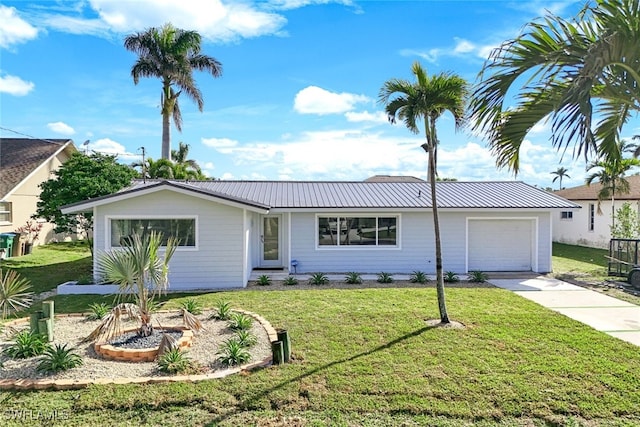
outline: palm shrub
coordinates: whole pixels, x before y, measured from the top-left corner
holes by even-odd
[[[444,281],[448,283],[452,283],[459,282],[459,275],[451,271],[447,271],[444,276]]]
[[[283,280],[283,284],[289,286],[293,286],[298,285],[298,280],[296,277],[292,276],[288,276]]]
[[[251,331],[247,330],[239,330],[238,332],[237,330],[235,337],[243,347],[248,348],[252,347],[253,346],[257,343],[257,339],[256,336],[251,333]]]
[[[3,353],[15,359],[24,359],[40,355],[44,353],[50,347],[45,336],[37,333],[33,333],[27,330],[25,330],[15,335],[14,340],[15,342],[5,349]]]
[[[469,281],[472,282],[479,283],[483,283],[487,281],[489,276],[485,273],[481,271],[471,271],[469,277]]]
[[[153,333],[152,318],[152,310],[156,298],[168,288],[168,264],[175,251],[178,240],[172,237],[168,238],[164,247],[162,233],[152,231],[145,235],[134,234],[126,239],[123,247],[102,254],[98,257],[97,266],[98,272],[104,281],[118,285],[120,296],[131,294],[134,299],[134,303],[125,303],[117,304],[102,320],[101,324],[84,340],[88,341],[98,339],[107,340],[122,333],[122,317],[134,318],[140,322],[139,335],[148,336]],[[164,249],[163,256],[160,255],[160,248]]]
[[[309,280],[309,284],[314,285],[324,285],[329,283],[329,279],[328,278],[325,274],[318,272],[319,273],[314,273],[310,276]]]
[[[74,353],[72,348],[67,348],[67,344],[62,345],[57,344],[53,347],[49,347],[45,350],[43,359],[41,360],[36,369],[41,372],[56,372],[68,370],[83,365],[83,360],[78,354]]]
[[[391,274],[384,272],[380,272],[382,273],[378,273],[377,277],[377,281],[380,283],[392,283],[393,281],[393,277]]]
[[[349,272],[345,277],[345,283],[350,284],[361,284],[362,282],[362,278],[360,274],[356,272]]]
[[[173,348],[173,349],[166,351],[159,356],[157,362],[159,370],[163,372],[171,374],[188,372],[191,368],[191,360],[183,351],[178,348]]]
[[[267,275],[263,275],[259,276],[256,283],[261,286],[268,286],[272,284],[271,278]]]
[[[230,317],[228,322],[229,328],[235,331],[247,330],[251,328],[253,321],[251,317],[246,315],[242,313],[231,313]]]
[[[229,320],[232,313],[231,306],[229,302],[220,300],[215,303],[215,310],[211,317],[211,318],[221,320]]]
[[[413,271],[410,277],[410,282],[423,284],[428,282],[428,278],[426,274],[424,272],[420,271]]]
[[[31,291],[30,283],[27,279],[23,278],[14,270],[10,270],[3,272],[0,268],[0,314],[3,319],[16,312],[29,307],[33,300],[33,294]]]
[[[222,344],[217,354],[218,355],[218,359],[223,365],[228,366],[240,365],[249,361],[251,358],[249,351],[242,345],[238,339],[231,338]]]
[[[202,306],[200,302],[193,298],[190,298],[182,302],[181,307],[188,312],[194,315],[197,315],[202,314]]]
[[[103,302],[104,303],[94,303],[89,305],[89,312],[86,317],[89,320],[100,320],[104,318],[111,310],[110,306]]]

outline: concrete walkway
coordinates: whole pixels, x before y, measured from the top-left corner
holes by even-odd
[[[491,284],[504,289],[510,290],[521,296],[592,327],[597,330],[631,343],[640,346],[640,306],[635,305],[588,289],[555,279],[542,276],[532,278],[514,278],[494,279],[488,280]]]

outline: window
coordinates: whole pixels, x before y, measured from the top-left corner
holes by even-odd
[[[594,231],[595,210],[595,205],[593,204],[589,204],[589,210],[588,221],[589,219],[588,226],[588,230],[590,231]]]
[[[10,202],[0,202],[0,223],[9,224],[12,222],[12,203]]]
[[[572,220],[573,218],[573,212],[571,211],[562,211],[561,214],[561,219],[564,220]]]
[[[325,247],[338,246],[342,247],[363,246],[397,246],[397,236],[398,218],[394,216],[390,217],[339,217],[318,217],[318,246]]]
[[[143,236],[153,231],[161,232],[163,237],[163,246],[165,245],[169,237],[174,237],[179,238],[178,247],[196,247],[196,242],[195,233],[196,229],[195,224],[195,218],[188,218],[186,219],[111,219],[111,247],[120,247],[124,245],[127,238],[135,234]]]

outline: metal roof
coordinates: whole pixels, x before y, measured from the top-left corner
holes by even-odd
[[[163,184],[247,204],[250,203],[275,209],[306,209],[310,208],[323,209],[337,208],[348,209],[390,208],[405,209],[431,207],[430,186],[428,182],[404,182],[288,181],[174,181],[149,180],[134,182],[132,186],[119,193],[121,195],[142,190],[146,187],[156,187]],[[554,194],[518,181],[488,182],[453,182],[437,182],[438,207],[443,208],[527,208],[531,209],[552,208],[580,208],[578,205]]]

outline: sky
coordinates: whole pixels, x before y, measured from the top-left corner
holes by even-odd
[[[414,135],[401,124],[389,123],[377,98],[384,81],[393,78],[413,79],[410,65],[418,60],[429,74],[452,71],[473,84],[491,50],[520,33],[525,25],[548,11],[570,19],[584,6],[584,1],[488,0],[465,1],[237,0],[91,0],[0,1],[0,137],[71,138],[81,151],[116,154],[122,163],[140,162],[143,148],[147,156],[158,159],[161,151],[160,79],[142,78],[136,86],[130,74],[137,55],[124,49],[123,40],[128,35],[169,22],[179,28],[198,31],[203,38],[202,53],[216,58],[224,66],[221,78],[198,72],[193,74],[205,100],[202,113],[186,96],[179,99],[183,120],[182,133],[172,127],[172,148],[183,142],[190,145],[189,157],[197,161],[208,176],[223,179],[262,180],[363,180],[375,174],[427,177],[427,156],[421,148],[425,134]],[[550,146],[550,125],[543,122],[530,131],[521,151],[521,170],[517,177],[507,170],[498,170],[485,140],[467,130],[455,131],[451,117],[445,114],[438,122],[439,147],[438,168],[440,177],[469,181],[518,179],[533,185],[557,188],[551,172],[566,166],[570,178],[563,178],[563,187],[582,185],[586,175],[584,158],[572,159],[570,151],[563,156]],[[629,136],[640,132],[632,122],[625,129]]]

